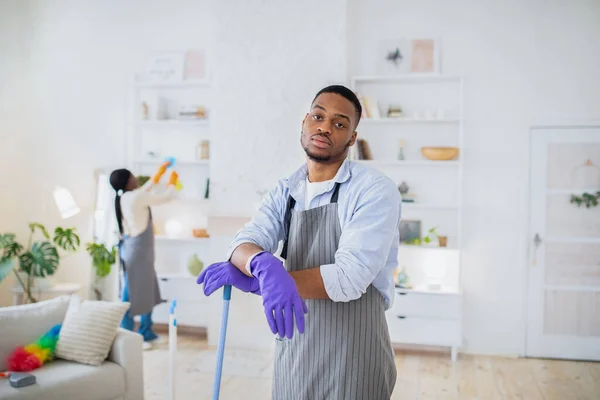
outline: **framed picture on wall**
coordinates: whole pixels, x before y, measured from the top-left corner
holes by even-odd
[[[422,233],[422,225],[420,220],[401,220],[400,225],[399,231],[400,243],[412,243],[416,240],[420,240]]]
[[[378,55],[379,73],[386,75],[423,74],[441,74],[440,59],[440,40],[435,38],[420,37],[416,38],[404,38],[393,40],[382,41]]]
[[[148,56],[146,62],[145,79],[150,82],[159,83],[166,83],[181,82],[183,78],[184,65],[185,57],[185,53],[181,52],[154,52]]]

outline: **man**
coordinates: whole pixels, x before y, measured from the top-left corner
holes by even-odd
[[[227,284],[262,296],[267,320],[272,332],[277,334],[273,383],[273,399],[389,399],[394,388],[396,377],[395,363],[384,312],[390,307],[394,296],[393,271],[397,265],[401,200],[396,184],[389,178],[362,165],[346,159],[349,147],[355,144],[357,134],[356,130],[362,111],[360,103],[352,91],[342,86],[328,86],[318,93],[302,123],[301,143],[306,155],[306,164],[288,178],[283,180],[266,196],[258,213],[236,236],[230,248],[228,262],[213,264],[198,277],[198,283],[203,283],[206,296]],[[271,253],[277,251],[279,240],[284,242],[281,258],[285,259],[285,265]],[[298,330],[294,335],[294,320]]]

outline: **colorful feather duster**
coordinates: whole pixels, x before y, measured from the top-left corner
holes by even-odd
[[[51,328],[48,332],[35,342],[26,346],[18,346],[9,357],[7,363],[9,371],[30,371],[38,368],[53,358],[61,327],[61,323]]]

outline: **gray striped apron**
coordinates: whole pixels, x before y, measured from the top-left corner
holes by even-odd
[[[276,337],[275,358],[272,397],[276,400],[320,400],[324,399],[347,400],[378,400],[389,399],[395,385],[396,377],[395,360],[385,316],[385,301],[380,292],[370,285],[364,295],[356,300],[348,302],[334,302],[330,300],[310,299],[306,301],[309,310],[305,317],[305,334],[299,334],[297,329],[292,339]],[[303,211],[292,210],[296,201],[290,196],[284,221],[287,233],[282,253],[287,270],[292,271],[308,269],[335,262],[335,254],[340,240],[341,232],[337,209],[337,202],[340,184],[336,183],[330,204]]]
[[[161,303],[161,296],[157,278],[154,266],[155,256],[152,210],[148,209],[149,214],[148,225],[142,233],[136,236],[125,235],[119,245],[119,253],[122,265],[127,275],[130,307],[129,312],[132,316],[145,314],[151,312],[154,306]]]

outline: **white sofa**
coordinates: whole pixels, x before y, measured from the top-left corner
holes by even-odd
[[[40,368],[29,372],[36,376],[37,383],[28,387],[18,388],[11,387],[7,379],[0,379],[0,399],[5,400],[41,399],[48,400],[144,400],[143,375],[142,337],[136,333],[119,329],[107,360],[97,367],[59,359],[54,359]],[[8,356],[18,346],[32,343],[43,335],[53,326],[63,321],[69,304],[70,296],[62,296],[57,298],[32,304],[0,308],[0,370],[6,370],[6,361]]]

